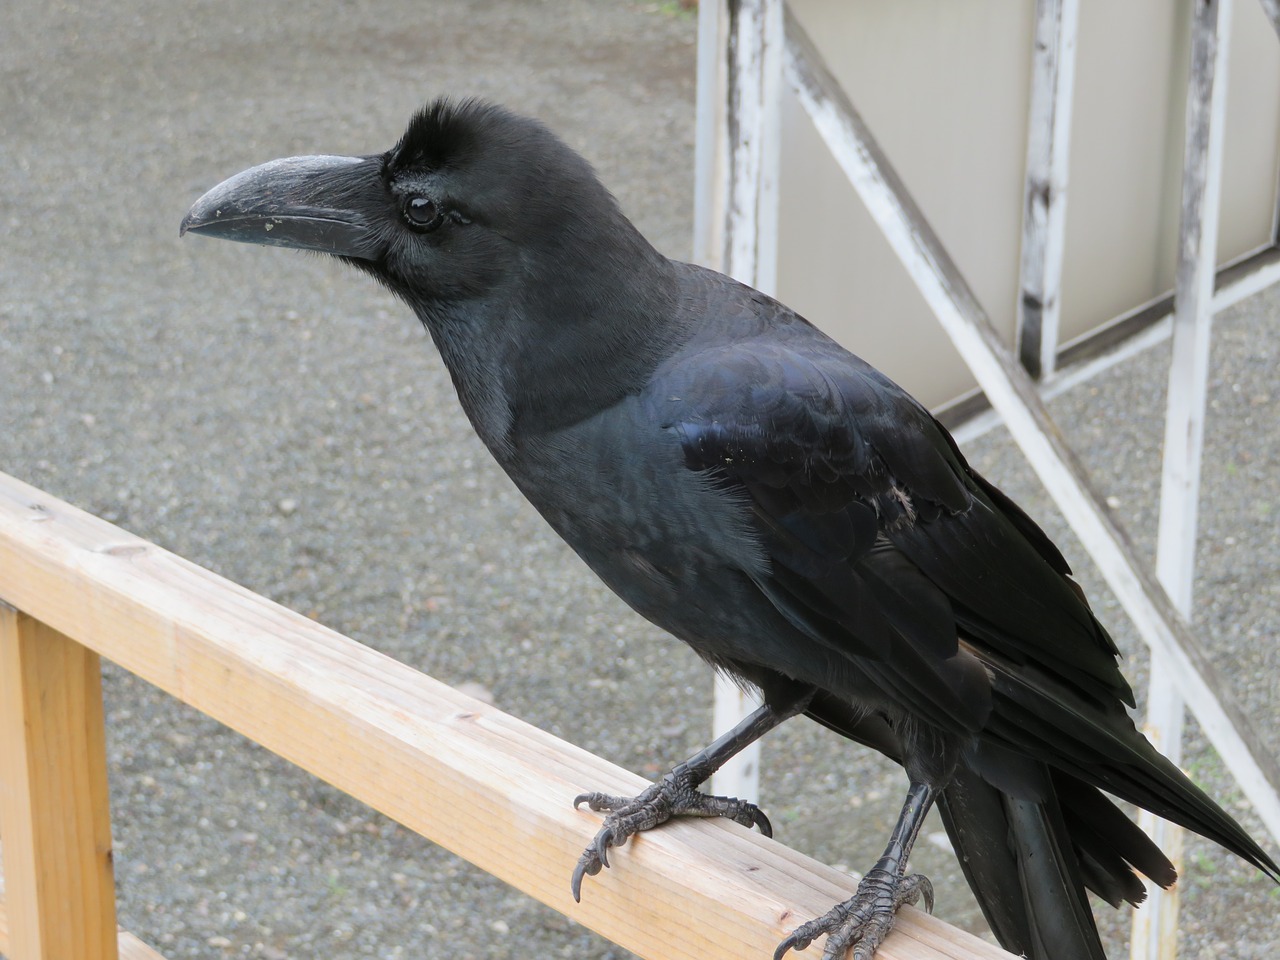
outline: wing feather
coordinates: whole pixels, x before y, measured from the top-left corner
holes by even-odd
[[[990,707],[987,677],[975,662],[989,652],[1005,663],[1029,665],[1103,706],[1133,697],[1118,668],[1114,645],[1083,600],[1060,553],[1028,517],[992,485],[972,473],[954,442],[923,407],[878,371],[803,327],[790,337],[769,336],[690,352],[662,377],[662,425],[678,435],[687,466],[746,499],[771,568],[758,587],[791,624],[824,647],[860,658],[859,669],[915,715],[951,728],[977,730]]]

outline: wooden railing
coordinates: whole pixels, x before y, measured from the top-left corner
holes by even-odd
[[[99,656],[112,661],[636,954],[661,960],[683,957],[766,960],[785,933],[851,892],[849,877],[745,829],[721,822],[673,823],[636,840],[615,855],[617,867],[592,880],[581,905],[571,901],[568,878],[578,855],[598,827],[598,815],[572,809],[571,798],[586,788],[633,794],[644,780],[15,479],[0,473],[0,758],[0,840],[7,888],[0,885],[0,951],[13,960],[154,960],[160,955],[116,926]],[[933,918],[907,908],[879,955],[884,960],[999,960],[1010,955]]]

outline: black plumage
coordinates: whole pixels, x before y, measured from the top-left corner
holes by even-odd
[[[908,801],[888,847],[852,899],[785,940],[778,954],[828,932],[827,956],[871,955],[901,903],[931,897],[927,882],[904,871],[923,814],[936,802],[978,900],[1002,944],[1039,960],[1103,957],[1085,889],[1114,904],[1142,900],[1140,873],[1165,886],[1176,879],[1171,863],[1101,791],[1123,798],[1211,838],[1276,878],[1277,864],[1219,807],[1141,737],[1125,709],[1134,703],[1110,637],[1091,611],[1061,554],[1026,513],[970,468],[946,431],[908,394],[783,305],[722,275],[663,257],[634,229],[584,160],[538,123],[486,104],[437,102],[420,112],[391,151],[362,158],[304,157],[258,166],[211,190],[189,213],[182,228],[231,239],[326,251],[371,274],[407,302],[425,324],[446,362],[464,409],[486,446],[540,513],[607,584],[641,614],[688,643],[711,664],[760,689],[766,706],[636,799],[587,794],[577,799],[610,814],[572,879],[575,886],[607,864],[608,850],[675,813],[721,814],[768,831],[768,820],[751,804],[704,797],[695,788],[737,749],[799,712],[897,759],[909,775]]]

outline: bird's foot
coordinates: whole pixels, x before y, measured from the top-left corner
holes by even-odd
[[[803,950],[817,937],[828,934],[822,960],[843,960],[849,950],[854,951],[848,960],[870,960],[891,929],[898,909],[904,904],[914,905],[923,898],[926,911],[932,912],[934,897],[933,888],[929,878],[919,874],[902,876],[894,869],[883,869],[880,864],[863,878],[854,897],[837,905],[825,915],[802,925],[781,943],[775,952],[774,960],[781,960],[788,950]]]
[[[756,826],[766,836],[772,836],[771,824],[766,816],[755,804],[739,799],[707,795],[696,790],[698,782],[681,765],[634,798],[618,797],[600,793],[586,793],[574,798],[575,809],[585,802],[592,811],[608,813],[603,825],[581,856],[573,872],[571,886],[575,901],[580,900],[583,877],[595,875],[608,866],[608,848],[624,845],[633,835],[657,826],[676,816],[725,817],[747,827]]]

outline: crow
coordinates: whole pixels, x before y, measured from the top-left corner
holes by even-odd
[[[777,949],[776,959],[826,934],[825,958],[871,958],[902,903],[933,902],[930,881],[905,869],[926,813],[936,804],[971,887],[1001,944],[1034,960],[1104,960],[1086,890],[1117,906],[1143,900],[1142,874],[1164,887],[1175,882],[1174,866],[1106,793],[1203,834],[1278,880],[1280,867],[1234,820],[1139,734],[1126,708],[1135,705],[1112,642],[1054,544],[1016,503],[971,468],[947,431],[903,389],[781,303],[714,271],[665,258],[643,238],[585,161],[539,122],[482,101],[439,99],[419,111],[391,150],[362,157],[306,156],[273,161],[236,174],[201,197],[182,221],[181,232],[328,253],[373,276],[414,309],[444,359],[464,411],[488,450],[547,522],[628,605],[762,697],[762,707],[633,799],[586,792],[574,801],[607,815],[570,879],[576,899],[584,878],[609,865],[609,850],[674,816],[722,816],[770,834],[769,821],[754,803],[702,794],[697,788],[728,758],[784,721],[801,714],[895,759],[908,775],[906,800],[882,857],[866,872],[852,898],[795,930]]]

